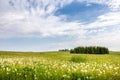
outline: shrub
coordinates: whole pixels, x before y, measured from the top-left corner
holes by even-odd
[[[79,56],[72,56],[70,60],[70,61],[79,63],[80,62],[86,62],[86,58],[82,56],[83,57]]]

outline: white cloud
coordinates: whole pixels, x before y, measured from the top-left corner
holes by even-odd
[[[111,12],[104,14],[98,17],[98,18],[95,22],[88,24],[84,25],[83,28],[89,30],[91,30],[85,34],[89,34],[86,36],[86,39],[82,39],[80,38],[77,40],[76,41],[77,43],[75,44],[82,45],[96,45],[105,46],[110,48],[110,50],[120,50],[120,45],[119,43],[120,39],[119,35],[120,37],[120,12]]]
[[[10,3],[3,0],[2,0],[0,4],[7,4],[0,6],[2,8],[1,12],[2,11],[0,15],[0,29],[1,38],[4,37],[37,37],[41,37],[61,35],[66,35],[70,34],[65,30],[72,30],[73,27],[76,29],[77,28],[79,23],[76,23],[72,22],[70,23],[62,21],[65,17],[64,16],[60,16],[58,17],[53,15],[55,11],[59,8],[72,2],[73,0],[66,1],[66,0],[57,1],[55,0],[38,0],[34,1],[30,0],[10,0],[13,5],[9,5],[8,3]],[[3,7],[4,5],[5,7],[4,9]],[[73,26],[71,26],[72,24]],[[5,12],[4,10],[5,9]]]
[[[63,42],[58,46],[62,46],[60,47],[62,48],[64,44],[68,47],[70,46],[74,46],[74,47],[79,45],[84,46],[91,46],[95,45],[94,46],[98,45],[101,46],[105,46],[109,48],[111,50],[120,50],[120,45],[119,43],[120,39],[119,35],[120,37],[120,19],[119,15],[120,16],[119,12],[110,12],[105,14],[97,17],[99,18],[94,22],[88,24],[84,24],[80,26],[82,27],[78,28],[79,29],[74,31],[79,32],[79,30],[83,30],[84,31],[82,35],[79,35],[77,32],[77,37],[75,38],[74,36],[74,40],[70,41],[65,44],[65,42]],[[56,45],[57,47],[57,44]]]
[[[102,15],[97,18],[96,21],[87,24],[85,23],[75,21],[69,22],[65,22],[66,17],[65,15],[59,16],[55,16],[54,13],[56,10],[66,5],[71,3],[74,0],[36,0],[34,4],[35,4],[34,7],[30,8],[31,7],[31,3],[28,3],[27,0],[11,0],[14,4],[14,6],[10,6],[8,2],[4,0],[1,0],[0,3],[0,12],[1,10],[0,17],[0,38],[4,38],[21,37],[43,37],[62,36],[66,35],[69,36],[76,36],[73,38],[75,38],[73,41],[73,39],[68,42],[69,41],[62,42],[58,44],[56,43],[52,45],[59,45],[59,49],[60,48],[64,46],[66,47],[78,45],[103,45],[110,47],[111,49],[118,50],[120,45],[119,43],[120,39],[119,37],[120,33],[120,11],[119,13],[120,6],[120,2],[117,0],[85,0],[83,1],[88,1],[88,4],[91,3],[107,4],[111,10],[113,10],[113,12],[108,12],[108,13]],[[111,28],[113,28],[112,30],[108,30]],[[119,11],[115,11],[114,13],[114,10],[118,10]],[[74,41],[75,41],[74,45],[73,42]],[[81,1],[83,0],[78,0]],[[116,26],[118,27],[113,27]]]
[[[93,22],[88,24],[85,24],[85,28],[83,25],[84,30],[85,29],[98,28],[103,27],[107,27],[111,26],[118,25],[120,24],[120,12],[108,12],[108,13],[98,16],[98,19],[97,17],[96,21]]]
[[[120,0],[76,0],[80,2],[81,2],[85,1],[90,4],[91,3],[95,3],[99,4],[106,5],[113,11],[120,10]]]
[[[46,12],[44,8],[40,10],[33,9],[32,13],[27,12],[29,11],[17,12],[11,12],[3,14],[0,15],[0,25],[1,33],[0,31],[1,37],[0,35],[1,39],[3,37],[41,37],[54,36],[71,35],[76,35],[85,36],[83,35],[88,34],[86,30],[87,29],[97,28],[102,27],[102,28],[110,26],[117,25],[120,23],[120,12],[110,12],[103,15],[99,16],[97,20],[91,23],[87,24],[82,23],[78,22],[67,22],[61,21],[67,17],[65,16],[55,16],[51,13],[54,13],[55,7],[54,5],[49,5],[47,8]],[[46,6],[47,5],[51,2],[47,1],[49,2],[46,1],[44,5]],[[99,30],[92,30],[92,32],[96,32]],[[48,14],[52,14],[48,16],[47,16]],[[69,3],[72,1],[68,2]],[[18,7],[17,4],[16,6]],[[58,4],[57,2],[56,4]]]
[[[111,9],[117,11],[115,10],[120,10],[120,1],[118,0],[111,0],[108,4]]]
[[[120,39],[119,34],[120,36],[120,28],[117,29],[119,30],[116,30],[117,28],[116,29],[108,32],[103,32],[102,34],[102,32],[97,35],[98,36],[93,36],[87,40],[85,39],[86,40],[81,39],[77,40],[80,42],[78,42],[80,46],[81,45],[96,45],[105,46],[112,50],[120,50],[120,42],[119,44]],[[83,42],[80,43],[81,40]],[[118,27],[120,27],[119,25]]]
[[[64,35],[68,35],[72,34],[71,32],[77,33],[74,31],[77,30],[79,25],[79,23],[73,22],[63,22],[61,21],[61,17],[51,16],[53,15],[43,18],[39,17],[35,15],[27,15],[23,13],[19,14],[11,13],[9,14],[3,15],[1,16],[0,25],[2,25],[1,28],[2,31],[0,32],[1,36],[0,37],[6,37],[4,36],[9,37],[7,36],[11,37],[9,36],[14,37],[31,37],[29,36],[34,37],[39,37],[54,36],[61,35],[59,36]],[[6,36],[5,34],[6,32]],[[62,17],[63,19],[63,16]]]
[[[14,10],[10,10],[8,9],[9,12],[4,12],[4,14],[1,13],[0,16],[0,25],[1,33],[0,31],[1,37],[0,35],[1,39],[3,36],[9,37],[7,36],[16,37],[28,37],[26,36],[31,37],[41,37],[63,35],[77,35],[75,34],[81,35],[81,36],[86,34],[86,30],[84,29],[90,29],[94,28],[105,27],[109,26],[118,25],[120,22],[120,12],[112,12],[99,16],[97,20],[94,22],[87,24],[82,23],[78,22],[66,22],[62,21],[67,17],[65,16],[55,16],[53,15],[56,10],[57,9],[64,6],[65,5],[70,4],[73,0],[66,1],[66,0],[57,1],[51,0],[53,1],[45,0],[36,0],[34,3],[35,5],[32,7],[30,6],[34,4],[32,3],[34,2],[29,2],[26,0],[11,0],[12,3],[14,3],[14,7],[11,7],[7,4],[9,2],[4,1],[0,1],[3,3],[8,5],[5,6],[9,6],[11,9],[13,8]],[[87,1],[90,2],[94,2],[103,4],[104,1],[105,4],[106,0],[102,1],[98,0],[94,0],[96,1]],[[117,1],[113,0],[113,3],[117,3],[115,2]],[[110,3],[110,1],[106,2],[109,3]],[[29,11],[30,9],[30,13]]]

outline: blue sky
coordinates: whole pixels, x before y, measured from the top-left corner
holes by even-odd
[[[120,51],[120,1],[118,0],[0,0],[0,50],[6,51],[49,51],[61,49],[66,48],[73,48],[77,46],[103,46],[107,47],[111,50]]]

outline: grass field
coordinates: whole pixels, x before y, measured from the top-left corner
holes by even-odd
[[[0,80],[120,80],[120,53],[118,52],[110,52],[110,54],[99,55],[91,54],[71,54],[68,52],[29,52],[0,52]]]

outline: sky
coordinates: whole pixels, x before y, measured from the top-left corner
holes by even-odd
[[[0,0],[0,50],[3,51],[52,51],[66,48],[70,49],[79,46],[103,46],[107,47],[111,50],[116,51],[120,51],[120,0]]]

